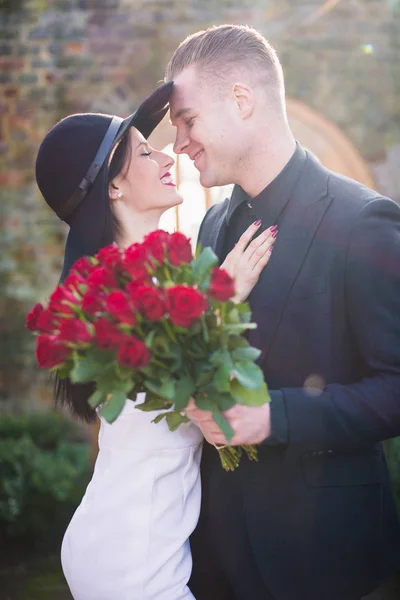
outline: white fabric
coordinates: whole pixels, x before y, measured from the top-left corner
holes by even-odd
[[[199,471],[203,437],[199,429],[191,423],[181,425],[175,432],[170,432],[164,418],[158,425],[151,422],[157,413],[137,410],[133,401],[128,401],[121,414],[111,426],[102,419],[99,437],[99,452],[93,476],[80,505],[76,511],[64,536],[61,554],[63,571],[75,600],[195,600],[187,586],[192,564],[188,538],[197,524],[200,508],[201,487]],[[143,401],[143,395],[139,394],[138,402]]]

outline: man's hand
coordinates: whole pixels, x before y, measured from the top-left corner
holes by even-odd
[[[262,442],[271,435],[270,405],[268,403],[258,407],[251,407],[238,404],[223,413],[227,421],[235,432],[230,445],[249,445],[258,444]],[[227,441],[224,435],[214,420],[211,412],[202,410],[196,407],[194,400],[191,399],[186,410],[186,416],[198,426],[209,443],[216,445],[226,445]]]

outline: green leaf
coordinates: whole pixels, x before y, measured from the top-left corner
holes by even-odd
[[[230,354],[227,350],[223,349],[221,349],[216,351],[210,356],[209,361],[211,364],[218,365],[227,364],[231,364],[231,358]]]
[[[207,410],[212,412],[214,420],[220,428],[229,444],[233,436],[234,432],[217,405],[217,400],[210,396],[200,396],[195,399],[196,406],[202,410]]]
[[[212,411],[214,420],[219,427],[223,433],[228,443],[230,443],[234,434],[234,431],[225,418],[222,412],[215,406],[214,406]]]
[[[96,362],[102,365],[107,366],[114,362],[115,360],[115,351],[113,350],[104,350],[96,348],[91,349],[91,355]]]
[[[234,323],[241,323],[241,322],[238,309],[235,307],[228,312],[228,322],[233,324]]]
[[[88,401],[89,405],[93,408],[95,408],[100,404],[105,401],[107,394],[108,393],[103,390],[97,390],[89,397]]]
[[[209,273],[212,268],[218,263],[218,258],[210,247],[208,247],[203,249],[198,257],[193,260],[191,264],[193,273],[197,281],[201,283],[204,279]]]
[[[168,380],[163,381],[161,386],[159,390],[160,395],[168,400],[173,401],[175,396],[175,391],[176,381],[172,379],[168,379]]]
[[[242,323],[238,324],[224,324],[223,328],[227,333],[232,334],[242,333],[248,330],[257,328],[257,324],[255,323]]]
[[[73,383],[82,383],[89,382],[94,380],[97,374],[101,373],[103,367],[90,354],[88,357],[78,359],[70,373],[70,378]]]
[[[175,389],[174,406],[177,411],[181,411],[185,409],[188,403],[191,396],[195,389],[195,385],[193,379],[189,375],[185,375],[178,380],[176,384]]]
[[[261,352],[259,349],[250,346],[238,348],[232,352],[232,358],[235,360],[254,361],[260,356]]]
[[[100,415],[109,423],[113,423],[121,412],[125,404],[126,400],[126,392],[123,390],[119,390],[112,393],[110,398],[103,407],[100,412]]]
[[[144,383],[145,387],[151,392],[168,400],[173,401],[175,394],[175,381],[172,379],[162,381],[161,385],[153,380],[146,380]]]
[[[229,391],[230,387],[231,367],[230,360],[229,363],[226,363],[219,366],[214,375],[213,379],[213,383],[216,389],[221,392]]]
[[[145,412],[149,412],[155,410],[163,410],[167,409],[171,407],[171,403],[167,401],[163,398],[157,395],[151,394],[146,394],[144,402],[136,405],[136,408]]]
[[[237,335],[231,335],[228,340],[229,351],[230,350],[231,351],[237,348],[246,347],[248,347],[248,342],[243,336]]]
[[[153,343],[153,341],[156,335],[156,330],[154,329],[152,329],[148,334],[145,339],[145,343],[148,348],[151,348]]]
[[[213,371],[209,370],[207,371],[205,370],[199,374],[196,379],[196,388],[199,389],[208,385],[212,380],[214,375]]]
[[[234,363],[234,367],[231,371],[231,375],[237,379],[244,387],[256,390],[261,386],[264,380],[262,371],[255,363],[247,361],[249,362],[238,362]]]
[[[248,303],[246,302],[247,303],[236,304],[235,307],[239,314],[240,321],[243,323],[249,323],[251,320],[252,314]]]
[[[270,397],[269,395],[267,386],[265,382],[256,390],[247,388],[242,386],[236,379],[231,382],[231,393],[235,400],[239,403],[248,406],[260,406],[270,401]]]
[[[70,376],[71,369],[73,368],[73,364],[70,362],[65,363],[65,364],[58,366],[54,369],[57,373],[59,378],[64,379]]]
[[[223,411],[229,410],[231,408],[237,403],[236,401],[231,394],[232,393],[222,393],[220,394],[213,394],[212,397],[213,402],[215,402],[220,410]]]
[[[165,418],[168,413],[164,413],[157,415],[152,421],[152,422],[157,424],[159,422],[164,418]]]
[[[170,412],[166,414],[166,418],[170,431],[174,431],[183,423],[189,422],[189,419],[178,412]]]

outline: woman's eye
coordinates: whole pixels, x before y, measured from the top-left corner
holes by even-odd
[[[151,154],[151,152],[145,152],[140,154],[142,155],[140,156],[150,156]]]

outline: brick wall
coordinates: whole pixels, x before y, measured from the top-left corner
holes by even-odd
[[[163,76],[163,68],[177,44],[188,34],[213,23],[233,22],[250,24],[259,28],[278,50],[285,70],[287,93],[314,108],[341,128],[365,158],[381,191],[400,201],[400,67],[400,33],[397,0],[341,0],[328,11],[332,4],[316,0],[1,0],[0,5],[0,182],[2,227],[8,235],[3,240],[1,268],[6,282],[4,298],[12,301],[17,293],[21,312],[31,299],[45,293],[55,282],[59,273],[64,229],[48,211],[33,185],[33,165],[38,144],[47,129],[59,119],[71,112],[94,110],[127,115]],[[9,397],[9,385],[2,397]]]

